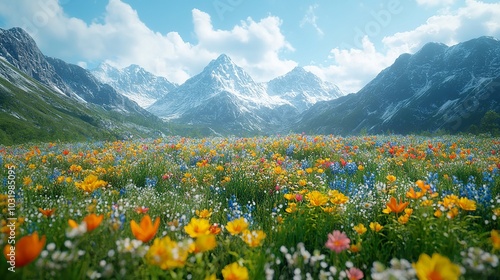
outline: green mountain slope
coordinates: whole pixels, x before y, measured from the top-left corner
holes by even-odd
[[[81,101],[77,101],[48,88],[23,73],[0,57],[0,144],[10,144],[34,141],[63,141],[104,140],[120,139],[132,136],[139,137],[154,137],[167,131],[163,131],[164,122],[156,118],[147,119],[105,110],[101,107]]]

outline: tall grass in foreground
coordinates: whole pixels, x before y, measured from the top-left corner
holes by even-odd
[[[446,136],[432,138],[412,136],[373,136],[344,138],[329,136],[287,135],[278,137],[193,139],[176,137],[148,140],[64,144],[54,143],[0,147],[2,224],[0,243],[5,257],[9,258],[11,232],[16,242],[15,270],[4,258],[0,265],[1,279],[356,279],[495,279],[499,274],[500,226],[497,218],[500,214],[499,139]],[[10,227],[8,174],[10,169],[15,169],[15,227]]]

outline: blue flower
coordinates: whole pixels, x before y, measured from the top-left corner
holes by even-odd
[[[149,188],[155,187],[157,183],[157,178],[152,178],[146,177],[145,180],[145,186]]]
[[[293,156],[294,151],[295,147],[293,144],[290,144],[286,150],[286,155],[289,156]]]

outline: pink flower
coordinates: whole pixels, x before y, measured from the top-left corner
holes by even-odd
[[[325,245],[325,246],[331,250],[337,252],[335,253],[339,253],[349,248],[350,246],[350,240],[346,235],[344,232],[341,232],[337,230],[334,230],[333,233],[334,234],[330,233],[328,235],[328,239]]]
[[[359,280],[363,278],[364,276],[363,272],[359,269],[354,267],[351,267],[350,269],[346,271],[347,276],[349,280]]]

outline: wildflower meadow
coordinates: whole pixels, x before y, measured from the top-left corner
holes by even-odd
[[[142,139],[110,142],[48,143],[0,146],[0,184],[1,223],[0,244],[4,251],[0,268],[0,279],[350,279],[499,279],[500,233],[500,156],[500,140],[485,136],[365,136],[347,137],[295,134],[282,136],[245,138],[195,138],[169,137],[154,140]]]

